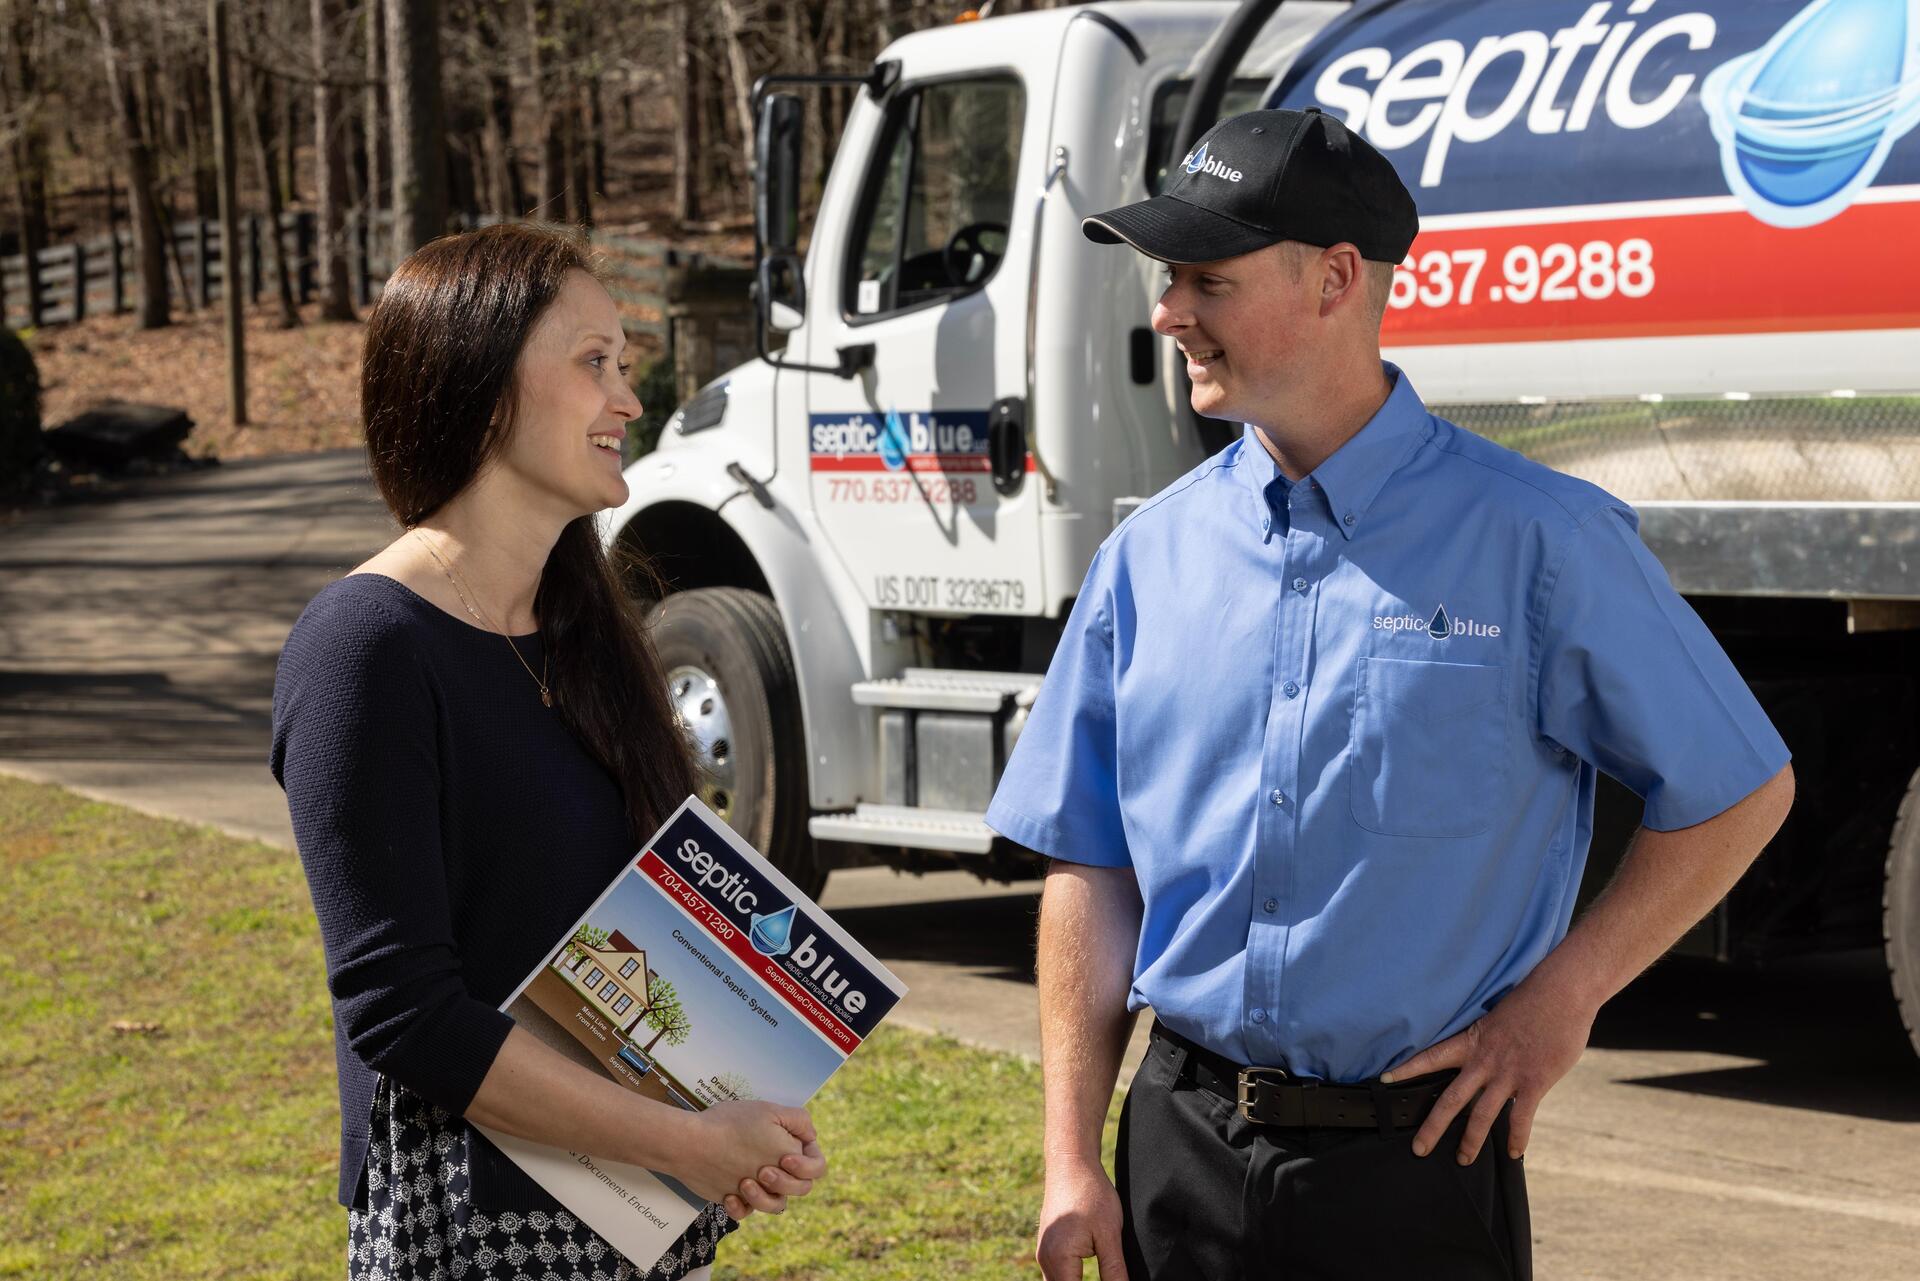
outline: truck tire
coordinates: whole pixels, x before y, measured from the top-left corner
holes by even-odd
[[[805,893],[817,898],[826,881],[807,829],[810,810],[806,752],[795,665],[778,608],[766,594],[724,586],[667,595],[652,611],[652,636],[674,707],[692,735],[703,774],[700,797]]]
[[[1883,934],[1887,963],[1900,1015],[1916,1053],[1920,1055],[1920,772],[1916,772],[1901,802],[1886,861],[1883,888]]]

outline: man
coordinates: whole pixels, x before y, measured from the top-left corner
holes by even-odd
[[[1261,1278],[1506,1278],[1532,1275],[1522,1157],[1540,1099],[1579,1059],[1597,1009],[1715,904],[1778,828],[1792,800],[1788,751],[1723,653],[1637,537],[1634,513],[1617,499],[1428,415],[1405,375],[1379,359],[1378,332],[1392,278],[1418,227],[1412,200],[1384,158],[1330,116],[1269,110],[1228,119],[1207,134],[1164,195],[1085,220],[1085,234],[1170,264],[1152,324],[1185,351],[1196,412],[1245,421],[1243,438],[1136,511],[1099,549],[987,820],[998,832],[1051,858],[1038,935],[1047,1173],[1036,1255],[1048,1281],[1081,1276],[1082,1259],[1097,1256],[1102,1281]],[[1609,890],[1568,930],[1591,832],[1596,770],[1615,776],[1645,799],[1644,820]],[[1146,1005],[1158,1021],[1123,1111],[1114,1188],[1099,1161],[1100,1130],[1132,1019]]]

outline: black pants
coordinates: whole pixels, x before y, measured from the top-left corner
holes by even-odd
[[[1474,1163],[1462,1167],[1454,1156],[1468,1117],[1463,1111],[1427,1158],[1412,1155],[1412,1130],[1270,1127],[1244,1120],[1230,1101],[1195,1086],[1185,1071],[1187,1051],[1156,1035],[1126,1098],[1118,1135],[1117,1180],[1125,1214],[1123,1246],[1130,1281],[1495,1281],[1531,1281],[1530,1227],[1522,1163],[1507,1156],[1507,1112],[1503,1111]]]

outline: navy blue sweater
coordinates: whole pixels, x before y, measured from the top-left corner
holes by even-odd
[[[295,623],[279,661],[273,707],[272,771],[283,787],[323,938],[332,1002],[341,1109],[340,1201],[353,1206],[361,1181],[377,1072],[458,1114],[464,1114],[514,1021],[497,1007],[577,919],[634,852],[617,783],[539,699],[537,687],[501,637],[455,618],[389,577],[353,574],[322,589]],[[545,1207],[551,1199],[476,1132],[470,1144],[475,1198],[503,1208]],[[515,638],[533,671],[542,670],[540,639]]]

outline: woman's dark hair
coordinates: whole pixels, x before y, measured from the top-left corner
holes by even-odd
[[[570,270],[598,274],[585,243],[571,228],[508,222],[435,240],[403,260],[367,320],[361,391],[362,416],[372,475],[389,510],[404,528],[413,528],[461,492],[502,447],[513,429],[517,362],[538,319],[559,293]],[[622,790],[633,840],[642,842],[694,787],[694,768],[639,610],[624,588],[625,565],[617,570],[589,515],[568,523],[549,555],[534,602],[550,661],[555,705],[571,730],[614,777]]]

